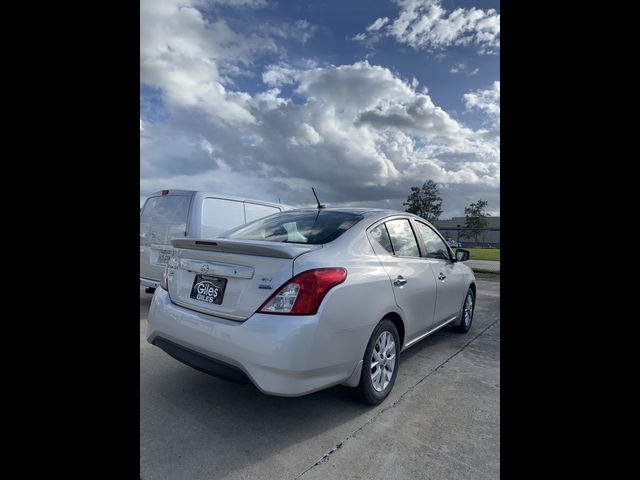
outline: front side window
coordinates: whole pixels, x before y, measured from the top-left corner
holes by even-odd
[[[396,256],[420,257],[420,255],[417,242],[411,226],[409,220],[405,219],[399,219],[386,222],[386,225],[394,252]]]
[[[450,259],[447,247],[440,237],[428,226],[419,222],[415,222],[419,233],[423,240],[426,252],[426,257],[429,258],[449,260]]]

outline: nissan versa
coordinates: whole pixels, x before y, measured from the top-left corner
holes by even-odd
[[[454,253],[434,227],[419,217],[406,213],[375,209],[320,208],[284,211],[233,229],[213,239],[173,239],[174,248],[159,289],[154,294],[148,318],[147,340],[187,365],[219,377],[253,384],[264,393],[285,396],[300,396],[338,384],[356,387],[361,400],[372,405],[381,403],[391,391],[398,374],[401,351],[448,324],[463,334],[471,328],[477,288],[472,270],[460,262],[469,259],[469,251],[459,249]]]

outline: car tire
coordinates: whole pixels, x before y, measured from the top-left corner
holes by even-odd
[[[370,338],[364,355],[360,381],[357,388],[357,393],[360,400],[366,404],[374,406],[380,404],[388,396],[392,389],[398,373],[401,346],[398,332],[393,322],[385,318],[378,323]],[[386,356],[384,360],[375,360],[380,357],[378,353],[381,348],[386,348]],[[392,346],[388,343],[390,339],[394,340]],[[374,374],[384,371],[386,376],[381,377],[382,373]]]
[[[146,289],[145,287],[145,293],[150,294],[154,294],[154,293],[156,289],[151,287],[147,287]]]
[[[475,296],[473,291],[470,287],[467,293],[463,304],[459,322],[455,326],[454,324],[453,330],[458,333],[467,333],[471,326],[473,320],[473,316],[475,308]]]

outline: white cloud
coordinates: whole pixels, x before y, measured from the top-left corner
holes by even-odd
[[[380,30],[389,20],[389,18],[387,17],[382,17],[384,18],[379,18],[372,23],[366,30],[369,32],[376,31]]]
[[[260,28],[267,34],[286,39],[287,38],[292,38],[304,44],[315,34],[318,29],[319,28],[305,19],[301,19],[294,22],[284,22],[277,25],[277,26],[265,24]]]
[[[282,97],[277,87],[256,95],[247,101],[246,108],[257,121],[251,124],[232,126],[209,123],[192,114],[172,116],[168,125],[145,125],[145,132],[156,140],[141,146],[143,189],[180,182],[182,188],[200,188],[203,177],[220,179],[211,185],[221,185],[227,193],[241,193],[272,198],[275,193],[288,203],[299,204],[309,199],[308,188],[313,185],[323,193],[323,201],[330,203],[362,203],[395,201],[393,208],[400,208],[410,187],[429,178],[448,185],[465,199],[464,191],[484,190],[494,193],[494,206],[499,182],[499,138],[484,131],[474,131],[453,119],[426,94],[417,92],[412,85],[397,77],[388,69],[365,62],[349,65],[318,67],[299,71],[295,84],[297,93],[305,99],[300,105]],[[461,208],[457,199],[449,198],[449,204]]]
[[[254,96],[254,100],[258,106],[259,110],[267,110],[279,107],[286,104],[287,100],[279,96],[281,92],[279,88],[273,88],[264,92],[260,92]]]
[[[466,75],[471,76],[475,75],[481,70],[478,68],[476,68],[470,71],[468,65],[464,63],[459,63],[454,65],[449,69],[449,73],[454,74],[461,73],[465,73],[466,71]]]
[[[466,64],[462,63],[460,63],[455,65],[450,68],[449,73],[450,73],[454,74],[466,69],[467,68]]]
[[[500,112],[500,81],[495,81],[489,89],[475,91],[464,94],[464,101],[467,109],[474,109],[482,111],[490,117],[490,118],[499,120]]]
[[[313,127],[306,123],[302,123],[300,126],[300,133],[296,136],[292,136],[288,139],[292,145],[299,146],[306,146],[317,145],[323,141],[322,137]]]
[[[299,20],[294,23],[293,28],[293,35],[297,38],[304,44],[314,35],[317,29],[315,25],[310,24],[307,20]]]
[[[418,90],[417,79],[404,80],[390,70],[364,61],[346,65],[319,67],[312,61],[271,65],[261,73],[266,90],[252,95],[237,90],[225,74],[233,66],[241,68],[261,53],[278,51],[268,37],[233,30],[222,20],[211,21],[203,16],[194,3],[143,0],[141,7],[141,82],[160,90],[167,113],[161,122],[140,118],[141,195],[165,188],[189,188],[225,192],[301,205],[313,202],[309,186],[315,186],[324,202],[331,204],[358,204],[401,209],[410,187],[430,178],[443,184],[445,203],[452,213],[461,212],[465,202],[474,201],[480,192],[493,209],[498,205],[499,167],[499,130],[474,130],[462,124],[433,102],[425,85]],[[466,105],[492,117],[496,115],[489,106],[491,95],[478,90],[463,97]],[[290,84],[295,91],[295,102],[279,88]]]
[[[280,65],[270,65],[262,74],[262,81],[266,84],[272,86],[280,86],[294,83],[299,75],[299,71],[286,65],[282,64]]]
[[[370,65],[367,61],[346,65],[310,69],[301,73],[297,91],[312,98],[319,99],[329,105],[337,107],[352,113],[375,106],[382,98],[384,102],[391,102],[409,98],[413,91],[410,85],[399,79],[388,69],[383,67]]]
[[[457,8],[452,11],[448,11],[443,8],[441,0],[394,0],[400,7],[399,16],[389,23],[387,17],[377,19],[367,29],[368,34],[363,33],[356,35],[354,39],[364,41],[383,35],[390,36],[400,43],[408,44],[415,49],[419,50],[423,49],[431,51],[441,50],[450,46],[475,46],[480,53],[495,53],[500,46],[500,15],[495,9],[483,10],[475,7],[469,8]]]
[[[212,4],[226,6],[244,7],[245,6],[249,7],[258,8],[263,7],[267,5],[267,0],[208,0]]]
[[[276,50],[274,41],[254,35],[240,34],[231,29],[224,20],[208,21],[196,7],[201,3],[196,0],[142,0],[140,4],[141,19],[140,28],[140,82],[162,90],[165,102],[171,107],[203,110],[214,121],[230,123],[251,123],[256,120],[246,107],[247,95],[241,93],[227,91],[228,80],[224,75],[224,70],[242,64],[248,64],[257,53]]]

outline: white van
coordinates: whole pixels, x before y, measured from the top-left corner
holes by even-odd
[[[149,195],[140,213],[140,284],[146,287],[148,294],[158,287],[172,248],[171,240],[185,237],[194,238],[213,238],[224,231],[266,216],[295,208],[287,205],[206,192],[183,190],[163,190]]]

